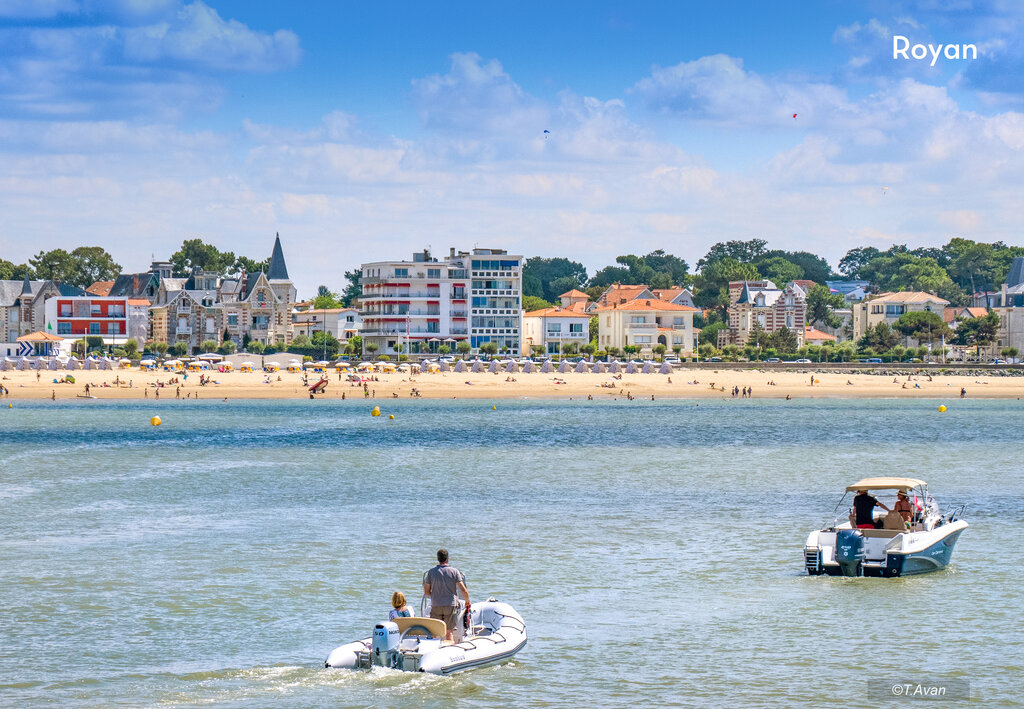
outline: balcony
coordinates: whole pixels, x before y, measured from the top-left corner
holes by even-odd
[[[657,323],[629,323],[625,325],[626,329],[633,330],[654,330],[658,327]]]
[[[175,330],[175,334],[180,335],[192,335],[192,327],[178,326]]]
[[[545,339],[585,339],[585,333],[581,332],[571,332],[549,331],[545,333]]]

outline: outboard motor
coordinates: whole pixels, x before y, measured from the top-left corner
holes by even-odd
[[[862,563],[865,557],[864,538],[857,529],[841,529],[836,532],[835,560],[839,564],[843,576],[857,577],[862,576]]]
[[[391,668],[397,668],[400,663],[400,654],[399,649],[401,637],[398,625],[389,621],[377,624],[373,632],[371,648],[371,662],[375,665]]]

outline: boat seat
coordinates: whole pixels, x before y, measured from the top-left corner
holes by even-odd
[[[414,635],[430,635],[435,638],[439,638],[443,640],[446,636],[447,630],[445,622],[439,619],[423,617],[397,617],[392,621],[397,624],[400,632],[403,634]]]
[[[860,531],[865,538],[891,538],[907,530],[904,529],[900,530],[888,529],[860,529]]]
[[[906,531],[906,524],[899,512],[893,511],[889,511],[883,521],[883,529],[888,530],[893,530]]]

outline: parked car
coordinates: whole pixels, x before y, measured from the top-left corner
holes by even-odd
[[[721,362],[723,361],[721,357],[711,357],[709,361],[714,362]]]
[[[910,358],[905,360],[904,359],[904,363],[911,363],[915,364],[919,363],[923,363],[923,360],[919,358]]]
[[[1004,365],[1009,363],[1005,360],[999,359],[994,359],[987,363],[990,365]]]
[[[766,363],[780,363],[781,359],[777,357],[766,358]]]

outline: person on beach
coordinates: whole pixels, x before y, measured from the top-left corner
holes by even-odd
[[[391,601],[393,606],[389,613],[388,620],[392,621],[397,617],[413,617],[413,611],[408,606],[406,602],[406,598],[403,593],[399,591],[394,591]]]
[[[430,617],[444,621],[446,625],[446,640],[453,641],[453,632],[456,623],[457,601],[457,592],[461,593],[465,601],[466,610],[468,614],[471,605],[464,575],[457,569],[448,565],[449,555],[447,549],[439,549],[437,553],[438,564],[427,572],[423,587],[426,595],[430,596],[431,602]]]
[[[881,520],[877,521],[873,520],[873,510],[876,505],[889,512],[889,508],[868,493],[867,489],[860,489],[854,499],[853,503],[855,514],[856,527],[861,528],[881,528]]]
[[[962,387],[960,393],[960,398],[962,399],[966,398],[966,389]]]

